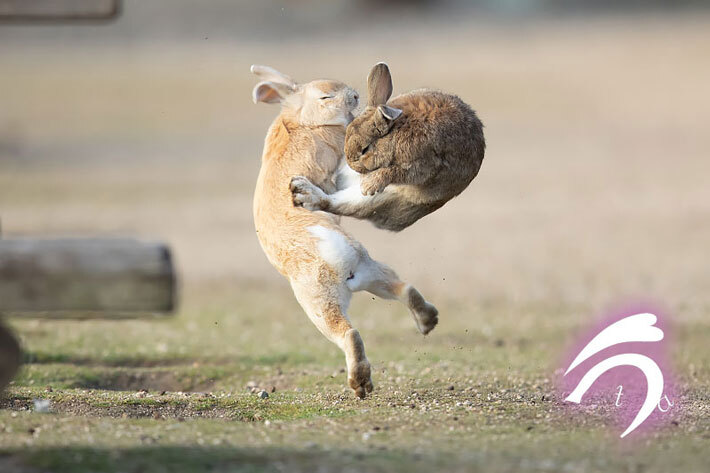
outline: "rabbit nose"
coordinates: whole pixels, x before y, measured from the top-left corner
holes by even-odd
[[[359,95],[357,93],[353,93],[353,94],[349,96],[348,104],[353,107],[356,107],[358,104]]]

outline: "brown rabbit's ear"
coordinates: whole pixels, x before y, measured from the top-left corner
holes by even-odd
[[[385,104],[390,97],[392,93],[393,88],[390,71],[386,63],[380,62],[373,67],[368,76],[368,105],[373,106]]]
[[[381,105],[376,108],[378,112],[387,122],[391,122],[397,119],[403,112],[401,109],[399,109],[385,105]]]
[[[286,85],[265,81],[256,84],[253,90],[252,96],[254,103],[281,103],[292,91]]]

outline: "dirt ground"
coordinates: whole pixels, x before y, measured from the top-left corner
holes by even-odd
[[[706,471],[710,446],[709,249],[710,235],[710,171],[709,14],[554,19],[502,22],[414,23],[387,31],[361,29],[320,42],[307,37],[290,40],[222,42],[199,37],[182,43],[54,45],[30,41],[0,50],[0,213],[3,236],[130,235],[170,242],[181,273],[182,304],[171,318],[128,321],[9,320],[24,344],[25,366],[0,403],[0,471],[42,472],[87,471],[161,472],[226,471]],[[263,137],[277,109],[250,103],[250,63],[270,64],[301,80],[332,76],[363,90],[368,67],[384,58],[393,70],[395,93],[426,85],[457,93],[477,110],[485,125],[488,148],[480,175],[461,196],[400,234],[380,232],[366,222],[344,222],[375,257],[389,263],[440,308],[440,324],[430,336],[421,337],[403,306],[358,294],[350,316],[362,333],[373,368],[374,394],[360,402],[345,388],[344,359],[308,322],[285,282],[267,262],[253,233],[251,202]],[[673,317],[672,360],[683,400],[664,427],[620,443],[612,408],[566,409],[554,389],[570,340],[610,308],[640,300],[653,301]],[[50,399],[50,413],[34,412],[34,399]],[[250,392],[269,391],[267,400]]]

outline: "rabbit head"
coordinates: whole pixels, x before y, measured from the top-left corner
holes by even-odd
[[[301,126],[323,126],[336,125],[346,127],[353,119],[353,110],[357,107],[359,98],[357,92],[342,82],[331,80],[316,80],[303,84],[298,84],[288,76],[267,66],[257,65],[251,65],[251,72],[263,79],[253,88],[253,99],[255,103],[281,103],[283,110]]]
[[[364,111],[351,122],[346,131],[345,152],[346,158],[351,168],[358,172],[367,172],[368,170],[361,162],[361,157],[367,153],[371,144],[388,133],[391,129],[396,119],[402,114],[402,110],[386,105],[386,103],[390,97],[393,89],[390,71],[387,64],[380,62],[373,67],[368,76],[368,103]]]

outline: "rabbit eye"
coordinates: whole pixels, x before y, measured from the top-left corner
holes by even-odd
[[[369,152],[370,144],[369,144],[363,149],[361,154],[363,155],[367,153],[368,150]]]
[[[333,96],[331,95],[327,95],[329,96],[324,96],[320,97],[320,100],[325,100],[333,98]]]

